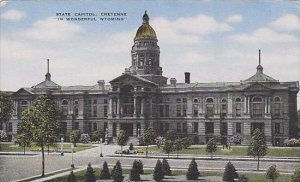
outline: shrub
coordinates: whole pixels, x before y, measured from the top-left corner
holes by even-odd
[[[103,132],[102,132],[98,130],[94,131],[91,133],[91,141],[94,142],[99,142],[101,137],[102,139],[103,137],[102,136],[104,135]]]
[[[211,138],[208,142],[206,148],[206,152],[209,152],[211,155],[211,159],[214,151],[215,153],[217,151],[217,147],[216,140],[215,138]]]
[[[238,178],[238,173],[237,173],[235,168],[231,162],[228,162],[225,167],[225,170],[223,176],[223,181],[233,182],[235,178]]]
[[[116,166],[115,164],[115,169],[113,174],[112,177],[114,180],[114,182],[122,182],[123,180],[122,170],[120,161],[117,161]]]
[[[142,137],[140,137],[139,140],[139,146],[145,146],[144,138]]]
[[[67,182],[76,182],[76,177],[73,172],[74,171],[71,171],[67,178]]]
[[[164,178],[164,174],[162,168],[162,164],[160,160],[157,160],[156,166],[155,166],[153,174],[153,179],[156,181],[160,181]]]
[[[81,134],[80,141],[82,143],[88,143],[92,140],[90,140],[90,136],[87,134]]]
[[[135,165],[137,167],[139,174],[144,174],[143,165],[142,161],[140,160],[135,160],[133,165]]]
[[[102,169],[100,175],[100,179],[110,179],[110,176],[107,162],[105,161],[104,161]]]
[[[186,176],[187,180],[197,180],[200,174],[198,170],[197,164],[194,158],[193,158],[190,164],[189,163],[189,168],[187,173]]]
[[[129,150],[134,150],[133,144],[131,143],[130,142]]]
[[[157,138],[156,136],[155,142],[158,148],[160,148],[160,146],[165,144],[166,139],[164,137],[160,136],[158,136]]]
[[[69,136],[70,142],[74,144],[74,147],[76,147],[76,143],[78,143],[80,138],[80,130],[73,130],[75,131],[71,131],[69,134]]]
[[[300,168],[299,168],[297,169],[296,169],[294,173],[291,177],[291,182],[300,182]]]
[[[183,148],[186,149],[192,145],[192,141],[191,138],[187,137],[186,137],[182,139],[183,144]]]
[[[249,180],[247,176],[243,175],[242,175],[238,177],[238,182],[249,182]]]
[[[163,159],[162,164],[163,171],[164,175],[166,175],[170,176],[172,173],[170,169],[170,167],[168,161],[165,159]]]
[[[266,173],[266,177],[267,179],[271,179],[272,181],[273,182],[278,178],[279,174],[279,173],[276,168],[276,165],[273,165],[269,167]]]
[[[94,172],[95,174],[95,172],[91,166],[91,163],[89,163],[87,169],[85,176],[85,181],[88,182],[95,182],[96,180]]]
[[[174,149],[174,144],[172,143],[175,143],[170,140],[168,140],[164,143],[166,144],[163,146],[163,150],[167,155],[168,153],[168,157],[169,159],[169,155]]]
[[[130,175],[130,180],[133,181],[139,181],[140,179],[140,173],[139,164],[137,163],[139,163],[136,159],[133,163],[132,170],[131,168]]]

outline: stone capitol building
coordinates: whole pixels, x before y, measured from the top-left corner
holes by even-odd
[[[153,127],[157,133],[163,136],[169,131],[179,136],[189,136],[196,143],[202,144],[207,142],[211,136],[220,136],[223,141],[235,135],[240,135],[242,145],[248,144],[254,129],[259,128],[264,134],[269,145],[282,145],[284,140],[292,136],[297,126],[297,94],[299,90],[299,81],[281,82],[264,74],[260,59],[254,75],[239,82],[195,83],[190,83],[190,72],[185,72],[185,83],[179,83],[172,77],[168,83],[168,78],[163,76],[163,72],[160,66],[160,50],[156,33],[149,23],[149,17],[145,11],[142,24],[137,30],[131,52],[131,66],[124,71],[120,76],[111,80],[109,85],[102,80],[91,86],[62,86],[52,81],[48,63],[48,71],[43,82],[29,88],[21,88],[11,95],[15,108],[12,119],[5,123],[0,123],[0,129],[5,130],[10,140],[15,140],[17,132],[17,127],[22,111],[31,105],[34,99],[39,95],[50,94],[55,100],[63,114],[60,124],[60,136],[66,136],[71,130],[79,130],[83,133],[89,133],[96,130],[107,131],[108,138],[113,141],[119,132],[124,129],[133,141],[144,134],[145,128]]]

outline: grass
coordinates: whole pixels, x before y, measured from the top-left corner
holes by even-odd
[[[0,151],[3,152],[23,152],[24,148],[20,146],[16,145],[12,143],[3,143],[3,141],[0,145]],[[75,153],[76,152],[92,148],[94,147],[90,144],[77,144],[77,147],[74,148]],[[32,147],[26,147],[25,150],[26,152],[31,151],[41,151],[41,147],[37,146],[34,142],[31,146]],[[61,145],[59,143],[52,146],[50,146],[49,150],[53,152],[54,151],[60,151],[60,149]],[[71,151],[71,144],[69,143],[64,143],[63,146],[63,150],[67,151]],[[46,145],[44,151],[46,152],[48,151],[48,147]]]
[[[300,157],[300,147],[296,148],[273,148],[273,147],[268,149],[266,157],[267,156],[271,156],[290,157]],[[220,155],[243,156],[247,156],[247,147],[236,146],[232,146],[230,150],[225,149],[223,150],[221,146],[219,146],[216,152],[212,153],[215,155]],[[204,144],[203,146],[197,147],[193,146],[183,150],[179,151],[179,154],[192,154],[207,155],[211,155],[205,151],[206,146]],[[156,154],[160,154],[164,153],[162,149],[162,145],[159,149],[157,146],[153,146],[149,147],[149,153]],[[172,154],[176,154],[178,152],[174,151],[176,152],[172,152]],[[142,147],[137,147],[134,149],[138,149]],[[146,149],[143,147],[144,152]]]
[[[248,177],[250,182],[258,182],[256,181],[263,182],[267,182],[272,181],[265,178],[265,174],[263,173],[248,173],[240,172],[239,175],[243,174],[244,175]],[[223,175],[223,171],[209,171],[201,170],[200,173],[200,177],[214,176],[218,176],[222,177]],[[291,175],[286,174],[282,174],[277,178],[276,182],[286,182],[290,181],[291,177]],[[83,181],[85,180],[85,176],[86,170],[82,170],[82,171],[74,173],[77,179],[77,181]],[[185,175],[187,171],[183,170],[172,170],[172,176]],[[48,182],[65,182],[67,178],[67,176],[62,176],[64,177],[60,177],[50,180],[46,181]],[[94,168],[96,178],[98,178],[100,174],[100,169],[98,168]],[[153,170],[144,170],[145,174],[143,175],[151,175],[153,174]],[[122,169],[123,175],[128,175],[129,173],[129,169]]]

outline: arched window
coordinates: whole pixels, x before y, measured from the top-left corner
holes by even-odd
[[[68,100],[64,100],[63,99],[61,108],[62,110],[62,114],[64,115],[68,115]]]
[[[198,103],[198,99],[194,99],[194,103]]]
[[[212,117],[214,114],[214,106],[213,102],[214,102],[213,98],[207,98],[206,101],[206,117]]]
[[[274,110],[273,108],[274,114],[272,115],[277,117],[281,115],[281,105],[280,101],[281,103],[281,98],[279,97],[275,97],[274,100]]]
[[[241,98],[237,98],[236,97],[235,102],[241,102]]]
[[[264,112],[264,106],[263,99],[260,97],[256,96],[252,98],[252,116],[255,117],[262,117]]]
[[[193,107],[193,115],[194,117],[198,117],[198,107],[199,109],[198,103],[198,99],[194,99],[193,102],[194,102]]]
[[[235,105],[235,110],[236,112],[235,113],[236,117],[240,117],[241,115],[241,98],[236,98],[235,101],[236,102]]]
[[[227,114],[227,100],[226,99],[222,99],[221,102],[221,116],[225,117]]]

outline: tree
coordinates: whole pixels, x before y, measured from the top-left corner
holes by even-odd
[[[271,182],[275,182],[275,181],[279,176],[280,175],[276,168],[276,165],[273,165],[269,167],[266,173],[266,177],[267,179],[271,179],[273,181]]]
[[[130,175],[130,180],[133,181],[139,181],[140,179],[140,168],[138,160],[135,160],[133,163],[132,170],[131,168]]]
[[[170,140],[166,140],[165,145],[163,146],[163,150],[168,156],[169,159],[169,155],[174,149],[174,145],[172,141]]]
[[[119,146],[120,144],[121,148],[121,156],[123,152],[123,149],[122,151],[124,144],[125,146],[129,138],[128,137],[125,132],[126,131],[121,130],[117,136],[117,142]]]
[[[294,173],[291,177],[291,182],[300,182],[300,168],[299,168],[297,169],[296,169]]]
[[[165,158],[164,158],[162,162],[162,166],[164,175],[170,176],[172,174],[169,163],[168,162]]]
[[[17,141],[15,142],[21,146],[23,146],[23,152],[25,156],[26,147],[29,147],[31,145],[33,137],[32,138],[32,133],[30,127],[30,123],[26,121],[22,121],[22,119],[18,124],[17,137]]]
[[[228,162],[225,167],[225,170],[223,176],[223,181],[232,182],[234,182],[234,179],[238,178],[238,173],[237,173],[235,168],[231,162]]]
[[[189,163],[189,168],[187,173],[186,175],[186,179],[189,180],[197,180],[200,174],[198,170],[197,164],[194,158],[193,158],[190,164]]]
[[[146,158],[148,155],[148,147],[149,145],[154,143],[156,135],[155,134],[154,130],[151,128],[147,128],[149,129],[146,129],[144,133],[144,138],[143,136],[144,140],[144,144],[146,145]]]
[[[71,171],[67,178],[67,182],[76,182],[76,177],[73,172],[74,171]]]
[[[115,166],[115,169],[113,174],[112,177],[114,180],[114,182],[122,182],[123,180],[122,169],[120,161],[118,160]]]
[[[14,108],[13,106],[13,102],[11,100],[10,96],[4,92],[0,91],[0,124],[1,126],[3,121],[4,122],[8,121],[11,117]],[[0,142],[6,138],[7,136],[5,132],[1,130],[0,133]],[[1,144],[0,146],[1,148]]]
[[[80,139],[81,136],[80,131],[81,130],[74,130],[70,132],[69,135],[70,142],[74,144],[74,147],[76,147],[76,143],[78,143]]]
[[[134,150],[133,144],[131,143],[130,142],[129,150]]]
[[[164,174],[162,168],[162,164],[160,160],[157,160],[156,166],[155,166],[153,174],[153,179],[156,181],[160,181],[164,178]]]
[[[176,139],[174,142],[174,150],[178,151],[177,152],[177,159],[179,155],[179,151],[183,149],[183,140],[179,138],[180,139]]]
[[[257,128],[258,129],[255,129],[252,137],[250,141],[250,143],[248,147],[248,155],[250,155],[256,157],[257,157],[257,170],[259,170],[259,165],[260,157],[265,156],[267,152],[267,147],[266,143],[265,138],[262,132]]]
[[[174,141],[175,140],[175,136],[173,132],[169,131],[166,133],[166,137],[165,135],[166,140]]]
[[[102,169],[100,175],[100,179],[110,179],[111,176],[109,172],[108,165],[106,161],[104,161]]]
[[[5,122],[9,120],[11,118],[14,107],[13,108],[13,103],[10,97],[7,93],[0,91],[0,122]]]
[[[0,131],[0,152],[1,150],[1,141],[5,140],[7,137],[7,135],[5,131],[1,130]],[[0,122],[0,124],[1,124],[1,123]]]
[[[141,160],[135,160],[133,164],[133,165],[137,167],[139,174],[144,174],[143,165],[143,164]]]
[[[211,158],[212,160],[213,153],[217,151],[217,146],[215,138],[211,138],[208,142],[206,148],[206,152],[209,152],[211,154]]]
[[[39,96],[33,103],[31,107],[23,111],[21,119],[22,121],[27,123],[30,127],[32,134],[32,140],[36,142],[41,147],[42,155],[42,177],[44,177],[45,162],[44,151],[44,147],[48,140],[58,136],[59,126],[59,125],[57,121],[57,117],[59,114],[58,109],[55,102],[50,97],[46,96]]]
[[[186,137],[182,138],[182,140],[183,148],[186,149],[192,145],[192,141],[191,138],[187,137]]]
[[[85,178],[85,182],[95,182],[96,180],[94,172],[95,174],[95,172],[91,166],[91,163],[89,163],[86,171]]]
[[[99,130],[95,130],[97,131],[93,131],[91,134],[91,141],[94,142],[99,142],[102,137],[103,133]]]

